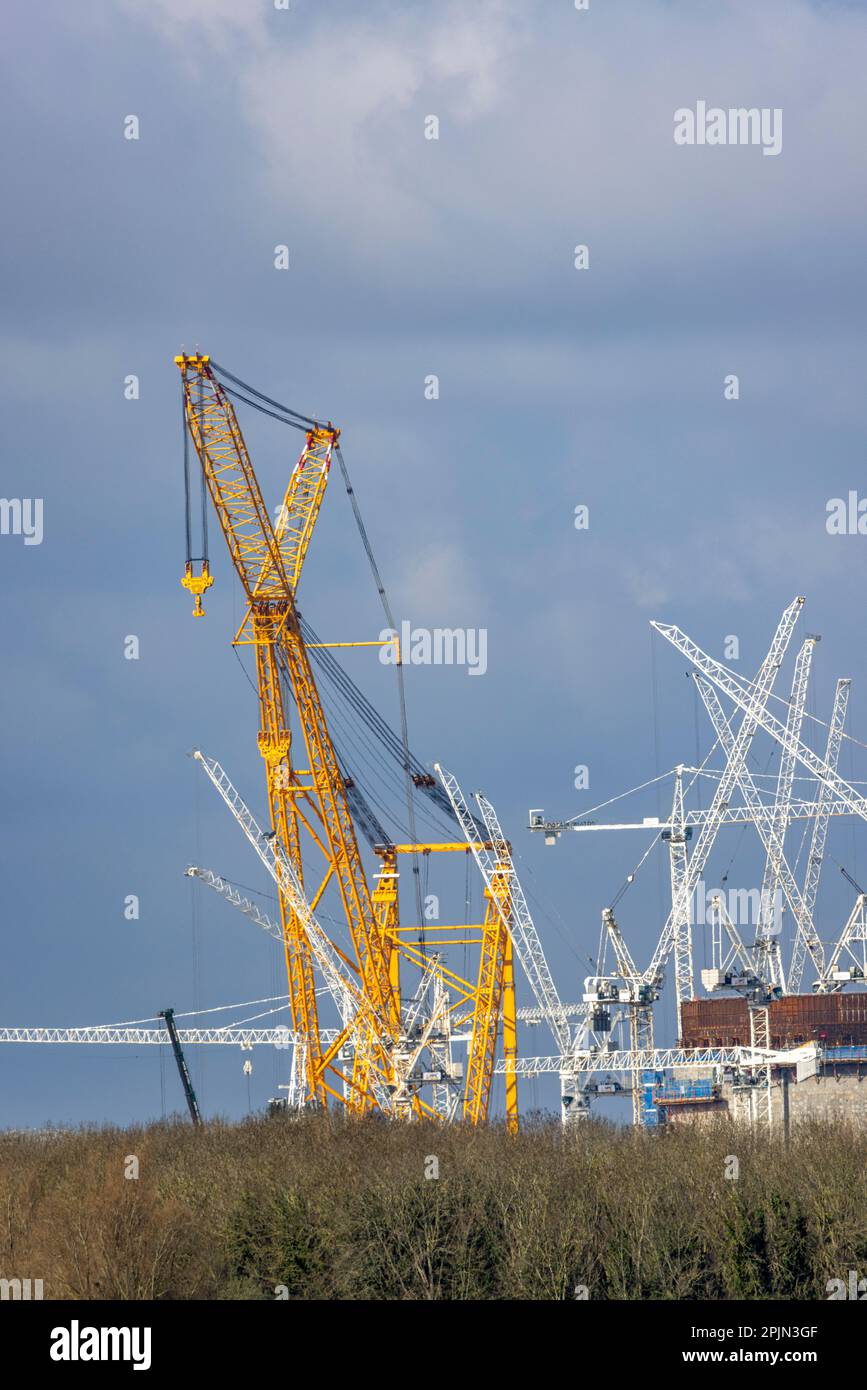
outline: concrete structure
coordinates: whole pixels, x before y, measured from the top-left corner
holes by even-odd
[[[807,1121],[832,1122],[846,1121],[859,1127],[867,1128],[867,1049],[863,1060],[853,1061],[830,1060],[823,1063],[816,1075],[797,1082],[794,1068],[785,1067],[774,1070],[771,1095],[772,1125],[783,1128]],[[733,1081],[725,1078],[707,1098],[666,1103],[664,1094],[656,1101],[666,1123],[704,1123],[722,1118],[737,1118],[741,1112]]]

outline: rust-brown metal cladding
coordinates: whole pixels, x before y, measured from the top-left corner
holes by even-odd
[[[771,1047],[788,1047],[811,1041],[824,1041],[828,1046],[867,1045],[867,993],[840,993],[821,995],[790,995],[770,1004]],[[750,1045],[750,1032],[746,1001],[737,997],[686,1000],[682,1007],[682,1046],[693,1047]]]

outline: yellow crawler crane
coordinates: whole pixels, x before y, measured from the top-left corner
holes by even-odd
[[[369,1078],[372,1055],[387,1072],[387,1054],[400,1030],[399,1009],[390,983],[388,959],[378,930],[342,779],[300,629],[294,596],[326,485],[331,453],[339,433],[333,427],[316,425],[309,430],[304,451],[290,479],[277,525],[273,527],[231,402],[214,373],[208,355],[198,354],[174,358],[182,376],[186,424],[201,465],[203,478],[247,600],[247,608],[233,644],[254,646],[260,711],[259,750],[264,759],[272,833],[302,883],[301,826],[323,853],[324,874],[309,901],[314,910],[331,879],[337,883],[352,941],[361,988],[380,1024],[378,1037],[366,1023],[356,1039],[352,1078],[345,1077],[335,1063],[352,1025],[347,1026],[325,1053],[321,1049],[310,944],[290,900],[279,894],[293,1026],[305,1041],[307,1083],[310,1097],[324,1104],[326,1091],[344,1101],[350,1109],[361,1113],[375,1104]],[[280,683],[280,666],[288,673],[305,746],[307,768],[293,766],[291,734]],[[195,595],[197,616],[201,611],[201,594],[211,581],[206,558],[198,575],[190,556],[182,583]],[[346,1085],[343,1095],[325,1081],[329,1069]]]
[[[449,852],[467,855],[496,850],[494,842],[376,844],[381,867],[371,896],[361,861],[344,780],[326,722],[294,601],[340,431],[278,407],[306,429],[306,444],[293,471],[275,523],[271,523],[234,410],[224,378],[244,386],[204,354],[176,356],[183,383],[187,493],[187,565],[181,582],[195,598],[194,616],[203,616],[202,598],[213,583],[207,556],[206,493],[213,505],[248,603],[233,643],[254,647],[260,719],[258,743],[265,767],[275,871],[294,1031],[302,1042],[308,1098],[325,1105],[330,1094],[354,1113],[389,1104],[382,1082],[392,1093],[389,1113],[439,1120],[458,1116],[458,1096],[448,1039],[457,1032],[468,1042],[467,1074],[459,1112],[474,1125],[488,1119],[501,1018],[506,1061],[516,1055],[515,1001],[511,935],[511,867],[507,854],[487,877],[485,921],[475,926],[401,926],[398,907],[399,856]],[[330,882],[337,884],[353,945],[354,961],[330,941],[358,980],[346,982],[344,1025],[326,1048],[321,1045],[314,982],[314,961],[322,962],[323,942],[309,935],[322,929],[311,918]],[[187,436],[193,441],[203,476],[203,554],[195,559],[191,551]],[[410,1000],[402,1020],[401,963],[434,986],[435,1006],[424,1016]],[[479,946],[478,976],[472,980],[446,967],[441,948]],[[307,835],[322,853],[323,873],[311,896],[303,883],[302,838]],[[295,766],[284,688],[290,688],[304,742],[306,767]],[[419,1077],[431,1079],[420,1060],[426,1049],[433,1068],[443,1062],[448,1084],[434,1087],[434,1105],[421,1098]],[[516,1073],[507,1069],[506,1113],[509,1130],[518,1129]],[[233,807],[237,796],[218,766],[199,754],[217,788]],[[336,1064],[347,1041],[355,1048],[351,1078]],[[415,765],[414,782],[427,791],[436,784]],[[313,643],[308,647],[376,645],[369,643]],[[342,1083],[342,1093],[325,1079],[329,1073]],[[412,772],[411,758],[404,744],[405,771]],[[291,867],[289,878],[279,869],[279,860]]]

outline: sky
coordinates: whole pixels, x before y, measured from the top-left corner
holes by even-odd
[[[347,464],[396,617],[417,626],[485,629],[487,671],[412,665],[406,672],[411,747],[490,796],[515,847],[562,998],[579,998],[604,909],[649,845],[641,833],[564,835],[552,849],[526,831],[528,807],[570,818],[706,754],[714,742],[682,657],[649,629],[651,618],[677,623],[715,657],[737,636],[736,670],[752,677],[790,600],[807,596],[798,634],[819,633],[809,711],[827,720],[837,676],[853,677],[849,733],[867,739],[865,656],[858,630],[867,539],[828,531],[829,503],[865,489],[863,364],[867,17],[864,4],[679,0],[488,0],[465,4],[238,0],[120,0],[12,8],[3,55],[3,497],[42,501],[41,543],[1,534],[3,676],[0,687],[4,936],[0,1026],[105,1024],[280,994],[277,956],[252,925],[183,877],[193,861],[268,893],[264,872],[187,754],[196,746],[219,758],[256,811],[263,812],[254,694],[230,644],[239,593],[215,529],[206,620],[194,623],[185,591],[178,352],[198,347],[270,396],[340,425]],[[0,1125],[133,1122],[181,1107],[176,1075],[159,1049],[0,1046]],[[384,624],[345,494],[333,475],[298,597],[305,615],[328,640],[375,640]],[[191,1057],[205,1113],[241,1116],[275,1093],[286,1057],[257,1052],[249,1079],[235,1049]],[[698,106],[780,111],[781,147],[675,143],[675,113]],[[649,961],[664,915],[666,862],[657,848],[617,910],[637,960]],[[276,506],[299,446],[276,423],[240,416],[266,497]],[[345,657],[352,676],[395,723],[395,674],[362,649]],[[745,837],[723,841],[709,877],[750,884],[762,877],[759,854]],[[852,904],[852,890],[829,863],[821,899],[823,936],[834,937]],[[861,826],[833,824],[830,851],[857,880]],[[671,788],[666,781],[598,814],[658,815]],[[843,772],[863,777],[862,745],[845,745]],[[657,1036],[674,1041],[671,997],[661,1004]],[[526,1106],[554,1103],[543,1082],[526,1085]],[[538,1029],[520,1040],[525,1054],[552,1050]],[[771,744],[755,744],[755,768],[776,770]],[[123,916],[128,895],[139,897],[138,920]]]

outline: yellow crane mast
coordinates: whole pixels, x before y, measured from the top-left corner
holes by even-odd
[[[487,1120],[493,1076],[499,1024],[501,1012],[503,1019],[504,1049],[507,1057],[516,1055],[515,1039],[516,1023],[511,936],[506,925],[511,913],[509,870],[499,864],[490,889],[486,889],[487,900],[483,932],[471,1043],[468,1060],[464,1116],[474,1125]],[[514,1072],[508,1079],[506,1103],[507,1122],[510,1128],[517,1129],[517,1103]]]

